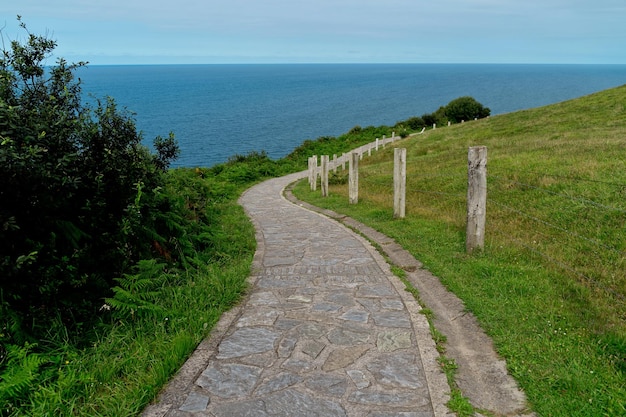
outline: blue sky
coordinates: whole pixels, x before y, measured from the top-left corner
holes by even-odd
[[[58,42],[57,54],[71,61],[86,60],[93,64],[258,63],[596,63],[626,64],[626,1],[622,0],[173,0],[108,0],[104,2],[92,0],[7,0],[0,3],[0,24],[4,40],[24,39],[24,33],[18,30],[15,16],[20,14],[32,33],[47,34]]]

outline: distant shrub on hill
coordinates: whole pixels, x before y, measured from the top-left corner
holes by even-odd
[[[472,97],[465,96],[453,100],[445,106],[444,112],[447,119],[454,123],[458,123],[462,121],[466,121],[488,117],[490,114],[490,109],[484,106]]]

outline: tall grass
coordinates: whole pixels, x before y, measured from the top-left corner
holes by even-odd
[[[408,249],[464,301],[496,343],[498,351],[507,359],[510,371],[525,390],[534,409],[542,416],[626,416],[626,236],[623,231],[626,221],[626,86],[566,102],[434,130],[393,145],[407,148],[407,218],[399,220],[392,219],[392,148],[383,150],[360,164],[359,205],[348,206],[347,186],[340,183],[330,187],[331,197],[324,199],[301,184],[295,191],[302,198],[347,214],[391,236]],[[488,197],[486,243],[484,251],[472,256],[465,255],[464,239],[468,146],[488,146]]]

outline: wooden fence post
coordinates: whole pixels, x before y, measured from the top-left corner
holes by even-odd
[[[323,155],[321,158],[321,192],[323,197],[328,197],[328,189],[329,167],[329,155]]]
[[[394,151],[394,218],[405,218],[406,186],[406,148],[395,148]]]
[[[335,153],[333,156],[333,172],[337,173],[338,163],[337,156]]]
[[[317,155],[313,155],[315,156],[312,156],[312,178],[311,189],[312,191],[316,191],[317,187],[318,165],[318,160]]]
[[[315,179],[314,177],[315,173],[314,162],[313,163],[313,158],[312,156],[308,158],[308,181],[310,186],[310,190],[313,190],[313,183]]]
[[[354,151],[351,155],[349,166],[349,204],[358,204],[358,175],[359,153]]]
[[[375,145],[375,150],[378,151],[379,149],[379,138],[376,138]]]
[[[467,203],[466,252],[471,254],[475,249],[483,249],[484,245],[486,214],[487,182],[487,148],[484,146],[470,147],[468,153],[468,180]]]

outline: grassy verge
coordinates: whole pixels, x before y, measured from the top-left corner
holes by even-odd
[[[301,183],[294,191],[299,198],[348,215],[396,239],[463,300],[495,342],[498,351],[506,358],[510,371],[524,389],[534,410],[543,416],[607,416],[626,415],[626,269],[626,237],[623,233],[626,208],[623,196],[626,185],[625,155],[626,117],[626,86],[572,101],[431,131],[395,144],[407,148],[407,218],[399,220],[392,219],[392,151],[391,147],[361,161],[359,205],[348,206],[346,178],[342,173],[335,175],[330,197],[324,199]],[[485,145],[489,148],[488,221],[486,246],[483,252],[468,257],[464,250],[464,223],[467,146]]]
[[[208,170],[176,170],[170,172],[166,192],[171,194],[189,221],[183,222],[178,219],[178,224],[187,224],[186,238],[171,246],[183,253],[184,267],[157,260],[142,261],[130,273],[121,278],[112,298],[103,302],[96,327],[79,334],[68,332],[62,322],[49,329],[48,337],[21,348],[11,347],[22,352],[15,352],[0,384],[4,396],[11,399],[3,408],[0,415],[23,416],[126,416],[138,414],[156,395],[210,330],[224,312],[237,302],[245,290],[255,244],[253,227],[236,201],[244,186],[229,181],[230,177],[221,178],[210,176]],[[19,371],[29,368],[29,376]],[[36,361],[38,366],[27,367]]]

